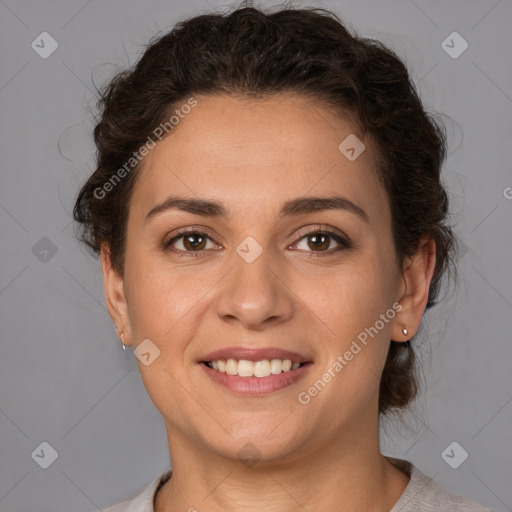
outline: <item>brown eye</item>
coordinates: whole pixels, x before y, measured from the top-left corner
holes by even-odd
[[[186,250],[201,250],[205,248],[206,242],[206,238],[200,234],[190,234],[183,237],[183,244]]]
[[[190,253],[199,252],[205,250],[212,247],[207,247],[208,241],[212,242],[213,247],[216,247],[212,240],[207,234],[197,231],[188,231],[172,238],[163,244],[163,249],[175,252]]]
[[[324,231],[316,230],[305,235],[300,238],[299,241],[294,244],[300,250],[312,253],[320,253],[317,255],[327,255],[335,253],[341,250],[349,248],[351,245],[348,239],[333,231]],[[333,249],[331,245],[333,241],[339,245]],[[328,250],[330,248],[333,250]]]
[[[324,249],[328,249],[330,244],[330,236],[323,234],[313,234],[306,237],[312,242],[307,245],[314,250],[318,249],[320,250]]]

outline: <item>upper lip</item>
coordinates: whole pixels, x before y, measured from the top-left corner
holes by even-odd
[[[293,362],[310,362],[311,359],[297,352],[274,347],[257,348],[245,347],[240,346],[238,347],[229,347],[213,351],[205,355],[199,362],[233,359],[240,360],[258,361],[275,359],[290,360]]]

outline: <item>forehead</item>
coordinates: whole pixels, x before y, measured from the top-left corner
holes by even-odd
[[[375,162],[376,153],[372,140],[357,141],[353,124],[321,103],[289,94],[269,97],[265,99],[243,99],[227,96],[212,96],[196,97],[197,104],[162,141],[158,142],[144,159],[133,195],[131,208],[137,216],[146,214],[153,205],[164,200],[169,195],[181,195],[219,200],[227,205],[228,213],[236,214],[238,210],[257,210],[259,206],[278,209],[284,200],[301,196],[343,194],[359,204],[370,216],[382,217],[387,201],[377,177]],[[343,151],[348,146],[364,143],[364,150],[352,161],[338,148],[341,142]],[[363,145],[354,148],[360,151]]]

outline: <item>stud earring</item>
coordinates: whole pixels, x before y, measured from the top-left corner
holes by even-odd
[[[124,352],[126,349],[126,347],[124,343],[124,334],[123,329],[120,329],[119,332],[121,336],[122,340],[122,346]]]
[[[407,335],[408,334],[408,330],[405,328],[403,328],[402,331],[404,335]]]

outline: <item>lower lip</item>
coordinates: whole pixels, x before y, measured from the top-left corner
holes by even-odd
[[[238,394],[245,395],[256,395],[272,393],[295,383],[302,378],[313,364],[309,362],[298,368],[278,374],[274,374],[267,377],[241,377],[237,375],[232,375],[212,369],[203,363],[199,363],[206,373],[212,380],[221,385]]]

